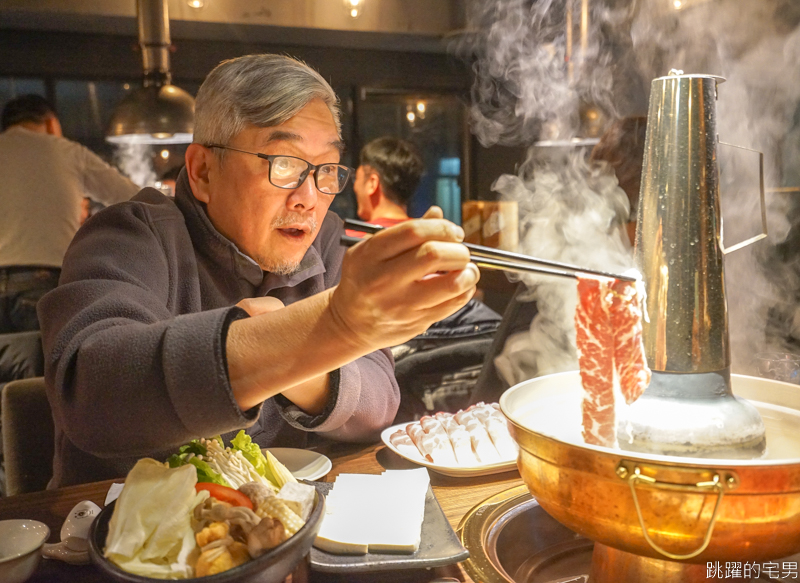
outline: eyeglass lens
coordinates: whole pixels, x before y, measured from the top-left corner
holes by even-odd
[[[307,162],[298,158],[279,156],[273,159],[270,166],[270,181],[276,186],[283,188],[296,188],[309,169]],[[325,164],[317,168],[315,177],[316,187],[323,193],[336,194],[342,191],[346,184],[349,173],[347,167],[335,164]]]

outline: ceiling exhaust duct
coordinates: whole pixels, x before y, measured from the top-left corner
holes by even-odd
[[[121,101],[115,110],[109,125],[106,141],[119,144],[168,144],[191,143],[194,125],[194,98],[185,91],[171,84],[169,53],[170,39],[167,0],[137,0],[137,15],[140,44],[144,69],[143,86],[135,90]]]

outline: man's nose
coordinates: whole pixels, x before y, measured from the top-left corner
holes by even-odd
[[[287,200],[287,206],[291,209],[295,209],[302,208],[308,210],[313,209],[317,204],[319,192],[316,187],[313,175],[310,173],[305,179],[300,186],[292,191]]]

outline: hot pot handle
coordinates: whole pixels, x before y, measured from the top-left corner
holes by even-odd
[[[768,236],[767,225],[765,195],[764,170],[764,154],[760,151],[745,147],[720,141],[717,135],[717,140],[719,144],[752,152],[759,153],[759,178],[760,202],[762,229],[761,233],[738,243],[726,247],[724,243],[724,222],[720,215],[720,235],[719,246],[723,254],[727,254],[747,246]]]
[[[709,545],[715,524],[718,516],[725,490],[735,488],[738,483],[736,476],[730,473],[723,477],[718,473],[714,473],[712,479],[694,484],[681,484],[659,481],[654,478],[642,474],[639,466],[634,466],[632,473],[623,461],[618,467],[616,472],[619,477],[627,481],[631,491],[639,522],[645,539],[654,550],[671,560],[688,560],[702,553]],[[642,514],[635,487],[637,482],[642,482],[653,487],[682,492],[693,493],[702,493],[717,492],[717,500],[702,545],[697,549],[687,554],[674,554],[662,548],[651,539]]]

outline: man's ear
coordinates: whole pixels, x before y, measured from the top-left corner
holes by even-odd
[[[197,143],[193,143],[188,146],[185,155],[185,166],[192,191],[196,199],[204,203],[208,204],[210,200],[211,192],[209,176],[211,164],[216,163],[213,157],[211,150]]]
[[[369,172],[368,177],[366,181],[366,191],[369,195],[371,197],[381,190],[380,178],[377,172],[371,171],[373,172]]]
[[[372,184],[369,184],[367,192],[369,192],[368,198],[373,209],[378,208],[380,205],[384,196],[380,182],[377,175],[372,175],[376,181],[374,188],[373,188]]]
[[[62,127],[57,117],[50,115],[45,120],[45,130],[47,134],[54,135],[59,137],[63,137]]]

